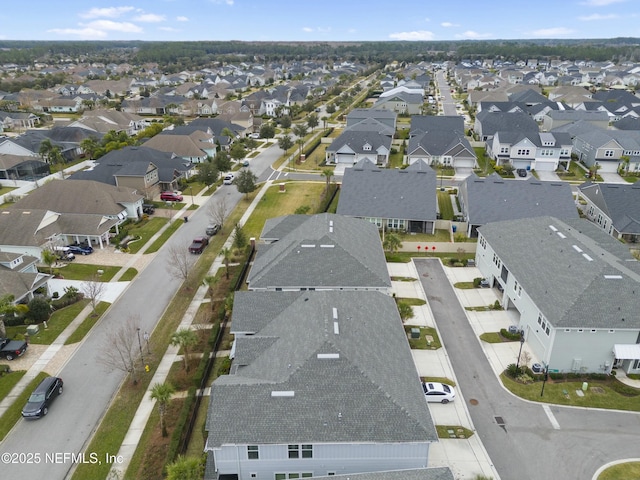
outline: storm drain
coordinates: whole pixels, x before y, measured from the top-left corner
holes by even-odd
[[[496,422],[499,426],[504,426],[505,424],[504,420],[503,418],[499,416],[495,416],[494,418]]]

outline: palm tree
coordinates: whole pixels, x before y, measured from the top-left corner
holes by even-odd
[[[187,328],[181,328],[181,329],[173,333],[170,340],[171,345],[180,347],[183,349],[183,353],[185,369],[187,372],[189,369],[188,362],[189,352],[191,347],[198,343],[198,336],[194,331]]]
[[[392,253],[396,251],[403,246],[398,236],[392,233],[390,233],[384,237],[383,245],[384,249]]]
[[[49,158],[54,147],[53,146],[50,139],[47,138],[41,142],[39,149],[39,154],[47,163],[51,163]]]
[[[326,181],[326,187],[325,192],[328,194],[331,179],[334,173],[334,170],[330,168],[325,168],[321,173],[321,175],[325,177]]]
[[[42,252],[42,260],[44,264],[48,266],[50,270],[50,274],[52,274],[53,265],[57,262],[57,257],[55,253],[50,250],[46,249],[45,248]]]
[[[223,262],[225,266],[226,269],[225,274],[227,279],[229,279],[229,264],[231,259],[232,253],[230,248],[226,247],[225,247],[221,249],[220,254],[223,258]]]
[[[157,383],[152,387],[151,394],[151,399],[156,400],[158,404],[162,434],[163,438],[168,436],[166,428],[165,419],[166,407],[171,397],[175,390],[171,384],[167,383]]]

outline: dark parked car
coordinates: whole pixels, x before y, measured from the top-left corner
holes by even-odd
[[[527,170],[525,169],[517,169],[516,171],[519,177],[527,177]]]
[[[155,211],[155,205],[151,204],[144,204],[143,203],[142,208],[143,213],[150,215],[154,213]]]
[[[38,418],[47,415],[49,407],[55,398],[63,393],[63,382],[61,378],[55,377],[47,377],[38,385],[29,398],[26,404],[22,410],[22,416],[26,418]]]
[[[209,242],[209,241],[207,237],[198,237],[193,240],[193,241],[189,248],[189,252],[195,254],[202,254]]]
[[[90,245],[84,244],[71,244],[73,245],[68,245],[69,251],[70,252],[75,254],[88,255],[92,253],[93,253],[93,249]]]

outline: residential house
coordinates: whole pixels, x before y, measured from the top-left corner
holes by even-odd
[[[46,141],[50,142],[52,146],[59,148],[64,161],[70,162],[79,158],[83,155],[81,145],[82,141],[87,138],[94,137],[96,133],[82,128],[65,126],[63,127],[54,127],[49,130],[29,130],[19,136],[7,138],[3,142],[0,138],[0,153],[25,156],[41,157],[40,150],[42,143]]]
[[[157,196],[163,191],[172,191],[177,189],[180,179],[187,179],[191,176],[195,165],[169,153],[142,146],[140,147],[127,147],[111,151],[96,161],[93,168],[75,172],[68,178],[72,180],[92,180],[106,184],[121,187],[128,187],[136,190],[147,199],[152,199]]]
[[[85,110],[81,118],[72,122],[67,126],[74,127],[80,127],[104,135],[111,131],[115,131],[116,133],[123,132],[130,136],[135,135],[149,126],[150,122],[146,119],[140,116],[123,111],[100,109],[95,110]]]
[[[381,169],[368,160],[361,160],[352,168],[345,170],[336,214],[364,219],[373,223],[380,229],[396,230],[409,232],[434,234],[437,215],[436,172],[423,161],[416,161],[405,169]]]
[[[361,290],[390,292],[391,284],[377,227],[368,221],[334,214],[291,215],[267,219],[261,235],[261,242],[257,248],[257,253],[247,280],[249,289],[277,291],[292,290]]]
[[[50,166],[45,162],[32,156],[16,155],[0,153],[0,180],[22,180],[31,181],[46,177],[50,174]]]
[[[383,92],[375,102],[373,108],[376,109],[383,109],[406,115],[414,115],[421,114],[424,101],[424,89],[416,88],[409,88],[401,86]]]
[[[390,128],[371,118],[369,121],[364,120],[350,128],[346,129],[326,148],[325,155],[326,164],[344,164],[347,166],[351,166],[363,159],[368,159],[372,162],[378,165],[387,166],[391,150],[392,138],[393,133]]]
[[[567,124],[576,123],[580,121],[585,122],[602,129],[606,129],[609,124],[609,117],[606,112],[596,111],[572,110],[552,110],[547,113],[543,121],[542,129],[545,131],[550,131],[555,130]]]
[[[212,384],[206,425],[207,437],[205,449],[209,458],[204,479],[300,478],[427,468],[430,445],[437,441],[437,435],[408,344],[406,335],[393,298],[377,291],[335,291],[237,292],[234,298],[232,333],[235,337],[230,375],[220,375]]]
[[[432,166],[442,165],[457,168],[473,168],[477,165],[475,152],[465,135],[464,126],[464,116],[413,116],[411,120],[411,127],[405,162],[410,165],[419,160],[423,161]]]
[[[587,218],[597,225],[607,233],[617,239],[632,243],[637,243],[640,237],[640,184],[621,184],[595,183],[588,181],[578,187],[579,197],[585,201],[586,205],[582,208]]]
[[[476,253],[476,264],[484,277],[501,291],[500,305],[515,318],[515,325],[523,334],[525,341],[536,359],[551,372],[583,373],[588,372],[608,374],[615,368],[621,368],[627,373],[640,373],[640,318],[637,314],[637,293],[640,288],[640,264],[631,256],[628,247],[604,232],[587,219],[560,219],[549,216],[490,223],[479,228],[478,247]]]
[[[495,222],[548,215],[563,219],[575,219],[579,216],[570,186],[567,182],[555,182],[541,181],[531,176],[526,180],[504,179],[496,173],[492,174],[487,177],[479,177],[473,173],[461,183],[458,192],[458,199],[464,220],[467,224],[467,237],[477,237],[477,231],[480,226]]]
[[[186,161],[192,163],[202,163],[215,156],[217,148],[214,136],[193,125],[170,128],[163,131],[144,142],[142,146],[165,152],[172,153]]]
[[[616,130],[595,128],[573,135],[573,151],[577,156],[579,161],[588,167],[596,167],[603,172],[615,173],[622,168],[633,172],[640,172],[640,131]]]
[[[36,267],[40,257],[34,257],[29,255],[2,251],[0,249],[0,297],[11,296],[14,304],[27,303],[33,298],[36,291],[42,289],[47,290],[47,283],[51,276],[46,274],[40,273]]]
[[[487,141],[486,153],[496,161],[497,166],[509,164],[518,169],[542,171],[556,171],[562,163],[567,169],[571,159],[572,141],[569,133],[557,132],[532,132],[522,133],[514,131],[497,131],[492,139]]]
[[[0,111],[0,132],[9,131],[18,131],[21,129],[35,128],[40,122],[40,118],[35,114],[27,112],[20,112]]]
[[[497,132],[507,132],[534,133],[539,131],[537,123],[528,113],[520,112],[496,112],[484,110],[476,114],[474,125],[474,133],[479,140],[488,143]]]

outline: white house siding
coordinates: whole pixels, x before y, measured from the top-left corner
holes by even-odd
[[[215,462],[219,474],[237,474],[240,480],[273,480],[276,473],[311,473],[315,476],[324,476],[332,472],[337,475],[354,473],[423,468],[427,467],[429,443],[387,444],[313,444],[313,458],[288,459],[288,445],[259,445],[259,459],[247,459],[247,446],[224,446],[220,449],[215,449]]]
[[[635,344],[638,337],[638,330],[614,330],[598,329],[594,332],[587,328],[580,329],[572,328],[568,333],[562,328],[557,328],[551,356],[549,360],[549,370],[557,370],[561,372],[571,372],[578,371],[608,373],[613,365],[614,357],[613,348],[614,344]]]

